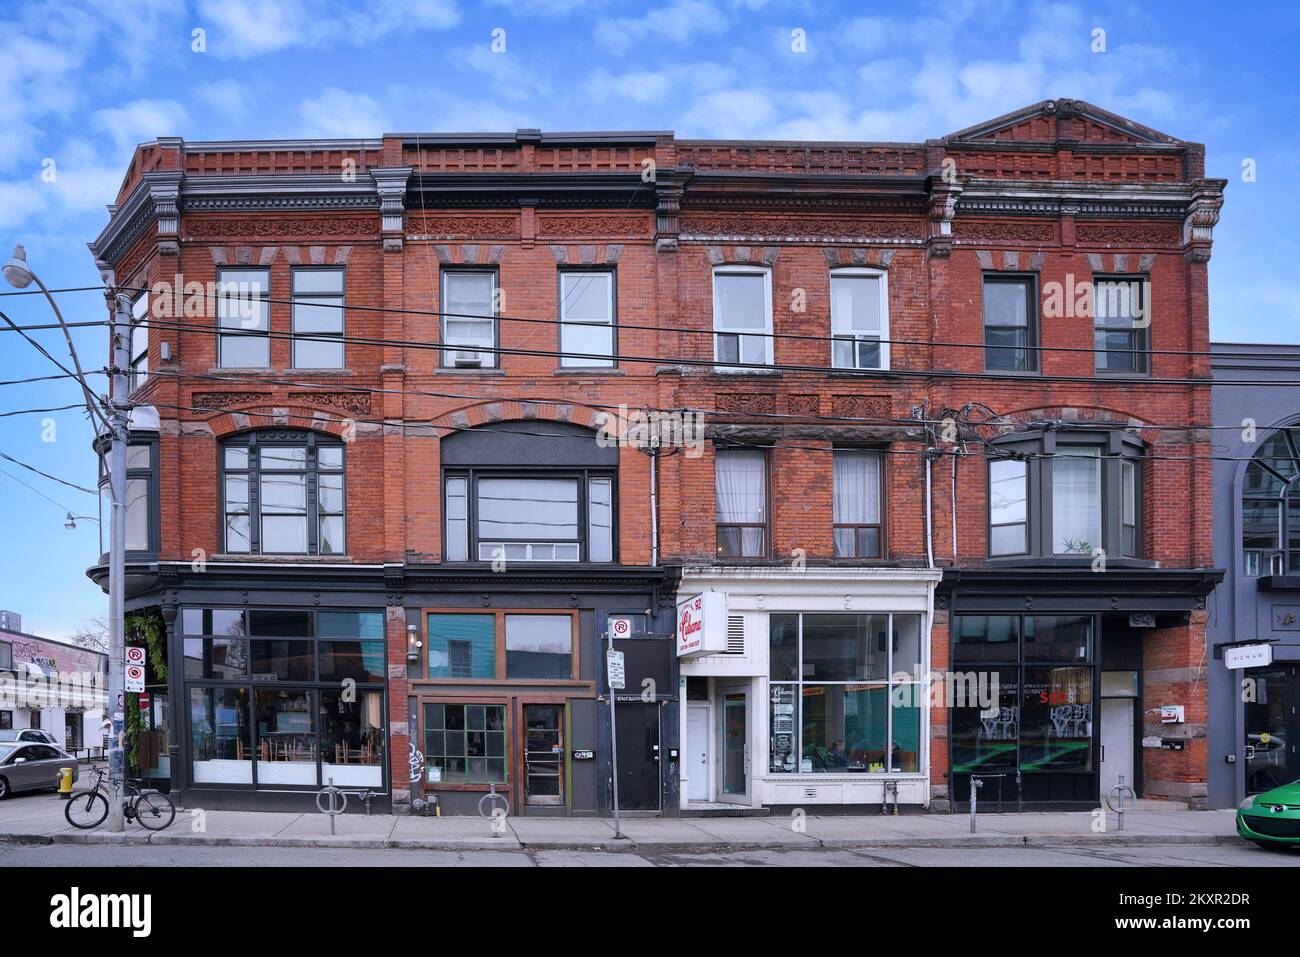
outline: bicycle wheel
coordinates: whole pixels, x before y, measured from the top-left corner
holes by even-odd
[[[175,815],[175,809],[170,799],[165,795],[159,792],[144,792],[137,797],[134,804],[134,811],[137,821],[148,830],[158,831],[166,828],[173,822]]]
[[[65,807],[65,817],[70,825],[79,829],[91,829],[102,823],[108,815],[109,807],[107,799],[97,791],[81,791],[72,794]]]

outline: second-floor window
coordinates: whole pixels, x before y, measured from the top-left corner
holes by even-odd
[[[563,271],[559,274],[560,322],[560,367],[608,367],[614,365],[615,275],[612,271],[585,271]]]
[[[717,556],[723,558],[758,558],[767,556],[768,515],[767,466],[766,453],[760,449],[718,449],[715,456],[717,509]]]
[[[157,447],[155,442],[133,442],[128,444],[126,458],[126,480],[124,492],[125,512],[125,547],[128,552],[158,552],[157,518],[158,514],[157,489],[153,450]],[[101,553],[108,554],[111,517],[112,496],[107,457],[101,455],[99,484]]]
[[[883,272],[866,269],[839,269],[831,272],[832,365],[836,368],[859,369],[887,369],[889,364],[888,317],[886,278]]]
[[[309,432],[282,431],[250,434],[224,442],[221,448],[224,548],[227,553],[341,555],[345,549],[344,449],[341,442]]]
[[[1003,450],[1020,452],[1021,458],[993,457],[988,462],[988,553],[992,558],[1013,556],[1094,558],[1101,549],[1107,556],[1137,558],[1140,550],[1141,443],[1126,434],[1083,431],[1075,433],[1012,436],[995,444]]]
[[[879,558],[882,554],[882,507],[881,452],[865,450],[836,450],[833,454],[833,489],[834,555],[838,558]]]
[[[530,473],[471,469],[446,472],[445,478],[445,511],[446,557],[448,561],[611,562],[613,553],[613,474],[585,471]]]
[[[1098,277],[1094,280],[1095,366],[1097,372],[1126,373],[1145,373],[1148,368],[1147,334],[1150,320],[1148,286],[1143,277]]]
[[[442,273],[442,337],[443,341],[442,366],[450,368],[490,368],[496,366],[496,329],[497,273],[489,269],[453,269]]]
[[[149,309],[149,293],[145,292],[135,299],[132,305],[130,339],[130,369],[128,387],[132,393],[144,385],[148,372],[149,328],[147,324]]]
[[[344,270],[340,268],[319,268],[305,267],[292,270],[292,295],[293,367],[299,369],[342,369],[344,364]]]
[[[218,364],[222,368],[266,368],[270,367],[268,298],[270,287],[269,271],[265,269],[226,268],[218,270],[217,287]]]
[[[732,265],[716,267],[713,274],[715,360],[723,364],[770,365],[773,361],[770,271],[749,266]]]
[[[1031,277],[1018,276],[985,275],[983,285],[985,369],[997,371],[1037,371],[1037,314],[1035,283]]]

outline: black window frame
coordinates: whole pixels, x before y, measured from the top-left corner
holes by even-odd
[[[1093,278],[1094,373],[1099,376],[1149,376],[1151,367],[1150,354],[1151,289],[1149,278],[1146,274],[1096,274]],[[1100,323],[1099,307],[1102,297],[1101,288],[1107,284],[1121,284],[1136,285],[1141,291],[1143,310],[1146,314],[1146,324],[1141,327],[1134,326],[1127,330],[1122,326],[1105,326]],[[1098,336],[1104,332],[1126,332],[1133,337],[1131,349],[1125,350],[1096,349]],[[1106,369],[1101,366],[1099,359],[1112,352],[1128,352],[1134,357],[1134,369]]]
[[[987,272],[982,272],[981,293],[981,305],[984,367],[985,371],[1010,374],[1021,373],[1039,373],[1041,369],[1041,359],[1039,353],[1040,331],[1040,317],[1037,273],[1011,272]],[[1018,326],[990,323],[986,298],[984,294],[987,286],[991,284],[1024,285],[1026,300],[1025,344],[1023,350],[1026,357],[1026,364],[1023,368],[1017,367],[1006,368],[993,365],[989,361],[991,352],[1014,351],[1013,347],[990,345],[988,335],[990,330],[1009,330],[1022,328]]]
[[[127,391],[129,395],[134,393],[144,385],[149,374],[148,364],[150,329],[148,322],[149,304],[149,293],[146,289],[132,301],[130,328],[128,339],[129,370]],[[136,348],[136,338],[138,333],[144,333],[144,348],[138,352]],[[143,312],[137,316],[137,307],[143,302]]]
[[[741,445],[725,445],[716,447],[714,451],[715,483],[715,556],[720,559],[746,561],[770,559],[772,552],[772,458],[771,451],[768,447]],[[752,452],[761,453],[763,458],[764,494],[764,522],[760,524],[752,523],[724,523],[717,521],[717,497],[716,482],[717,458],[719,454],[729,452]],[[763,546],[758,555],[743,555],[743,529],[760,528],[763,533]],[[725,528],[741,530],[741,554],[723,554],[720,531]]]
[[[558,367],[568,371],[572,370],[598,372],[618,368],[618,307],[617,268],[612,265],[596,267],[561,267],[557,269],[557,341]],[[607,276],[610,287],[610,321],[606,324],[580,320],[566,320],[565,315],[565,276],[591,277],[597,274]],[[564,343],[564,333],[567,326],[603,328],[607,325],[610,331],[610,355],[608,361],[594,365],[590,360],[585,364],[575,364],[568,355]]]
[[[223,555],[304,555],[342,558],[347,555],[347,456],[346,443],[332,436],[310,430],[249,430],[218,442],[218,488],[220,543]],[[260,451],[262,447],[282,448],[306,446],[307,459],[303,469],[291,471],[305,476],[306,498],[307,552],[265,552],[262,548],[262,520],[260,479],[267,470],[262,468]],[[340,550],[322,553],[319,548],[321,511],[320,507],[319,480],[322,473],[341,476],[343,504],[343,535]],[[226,493],[228,475],[246,476],[248,493],[249,541],[247,550],[231,551],[229,547],[227,521],[230,514]],[[321,448],[338,448],[343,461],[339,469],[320,469],[319,454]],[[247,468],[227,468],[225,450],[243,448],[247,457]],[[290,471],[271,469],[272,474]],[[331,517],[339,513],[330,512],[325,517]]]
[[[439,342],[441,355],[438,365],[439,371],[464,371],[500,369],[500,315],[499,304],[501,287],[499,269],[496,265],[467,265],[441,266],[439,273]],[[447,280],[450,275],[478,274],[490,275],[492,280],[492,343],[479,366],[456,366],[454,355],[456,351],[469,351],[460,346],[451,346],[447,334],[448,319],[471,319],[475,317],[457,315],[448,316]],[[472,351],[483,351],[481,346]]]
[[[442,478],[442,554],[445,561],[456,564],[489,565],[495,560],[479,558],[480,537],[478,533],[479,483],[482,479],[573,479],[577,484],[577,519],[578,537],[574,539],[526,539],[518,538],[494,540],[509,543],[540,544],[569,544],[575,542],[578,546],[578,558],[574,560],[560,559],[506,558],[506,562],[516,562],[539,566],[576,563],[606,565],[617,565],[619,554],[618,531],[618,476],[616,467],[594,467],[514,469],[497,466],[457,466],[444,467]],[[610,557],[608,561],[594,562],[590,559],[590,508],[592,480],[608,480],[610,489]],[[465,484],[466,559],[448,559],[450,536],[448,532],[448,484],[453,479],[463,479]]]
[[[1242,472],[1236,505],[1241,511],[1240,534],[1238,538],[1242,555],[1242,574],[1248,577],[1262,577],[1299,574],[1293,567],[1300,569],[1300,480],[1300,430],[1294,425],[1274,429],[1258,443],[1257,450]],[[1248,536],[1256,533],[1254,527],[1247,528],[1248,508],[1252,506],[1276,506],[1278,512],[1273,526],[1277,541],[1273,546],[1247,545]],[[1278,484],[1279,490],[1275,495],[1248,486],[1249,472],[1256,467]],[[1295,470],[1290,476],[1274,465],[1281,460],[1287,460]],[[1271,454],[1271,447],[1279,440],[1285,444],[1284,454]],[[1297,544],[1292,546],[1293,535]],[[1292,521],[1293,508],[1296,514]]]
[[[295,370],[307,370],[334,371],[347,369],[347,327],[346,323],[347,283],[347,270],[345,265],[313,265],[293,266],[290,271],[290,367]],[[339,339],[340,361],[338,366],[298,366],[297,352],[300,336],[297,329],[297,307],[300,295],[305,302],[326,299],[338,301],[339,333],[302,333],[301,338],[316,342]],[[341,291],[337,294],[299,294],[296,288],[298,276],[309,272],[336,272],[340,274]]]
[[[126,548],[126,555],[132,558],[156,555],[160,552],[161,535],[159,461],[159,437],[155,432],[133,433],[128,433],[128,466],[125,477],[127,485],[123,490],[124,496],[131,481],[146,481],[147,535],[149,539],[145,548]],[[111,523],[111,515],[105,505],[111,506],[111,496],[107,495],[110,480],[109,467],[109,441],[102,435],[96,442],[96,449],[99,454],[99,481],[101,556],[108,556],[107,538]],[[130,449],[148,448],[147,466],[130,466]]]
[[[1052,463],[1060,446],[1093,446],[1100,449],[1101,485],[1101,541],[1098,545],[1109,560],[1143,561],[1145,459],[1147,448],[1139,437],[1118,429],[1083,429],[1063,428],[1058,430],[1014,433],[992,440],[997,451],[987,456],[985,471],[985,556],[989,561],[1048,560],[1059,562],[1092,562],[1093,554],[1058,553],[1054,551],[1052,512]],[[1014,554],[993,554],[991,550],[991,463],[1009,453],[1026,460],[1027,504],[1027,550]],[[1131,463],[1134,469],[1134,523],[1131,527],[1132,555],[1125,547],[1123,463]]]

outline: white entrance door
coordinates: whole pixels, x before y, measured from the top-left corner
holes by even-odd
[[[711,800],[709,774],[709,705],[701,703],[688,704],[684,768],[687,775],[687,796],[689,801],[707,801]]]
[[[1101,703],[1101,743],[1103,750],[1100,772],[1100,792],[1102,800],[1119,781],[1121,774],[1126,785],[1137,788],[1134,778],[1134,706],[1132,698],[1102,698]]]

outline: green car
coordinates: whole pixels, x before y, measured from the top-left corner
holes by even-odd
[[[1300,846],[1300,779],[1246,799],[1239,808],[1236,819],[1238,834],[1262,847]]]

